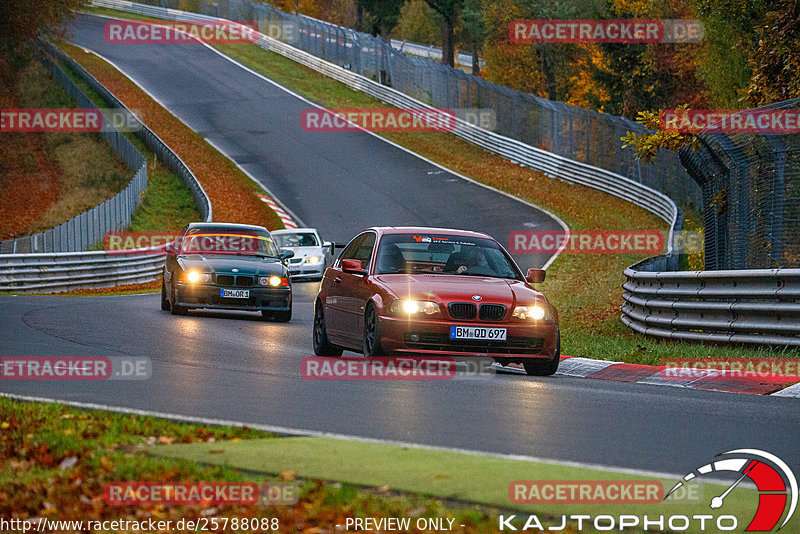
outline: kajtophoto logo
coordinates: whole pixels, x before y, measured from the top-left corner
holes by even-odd
[[[739,477],[721,494],[712,498],[709,505],[711,509],[716,510],[724,507],[725,499],[745,478],[749,478],[757,487],[759,503],[755,515],[745,530],[747,532],[768,532],[781,529],[787,524],[796,510],[798,498],[798,485],[794,474],[784,461],[771,453],[756,449],[737,449],[716,455],[717,460],[697,468],[683,477],[667,494],[665,499],[680,488],[687,482],[700,480],[705,476],[718,476],[722,473],[733,473]],[[775,529],[782,517],[782,523]]]
[[[661,504],[707,506],[712,513],[693,513],[667,514],[653,513],[653,508],[637,513],[566,514],[554,517],[557,525],[547,527],[536,513],[525,516],[500,514],[498,520],[498,531],[509,531],[611,531],[637,528],[645,532],[777,532],[787,525],[796,511],[798,498],[798,485],[794,473],[782,459],[771,453],[758,449],[742,448],[717,454],[712,462],[698,467],[682,477],[670,490],[662,493],[656,481],[626,481],[622,480],[600,481],[514,481],[509,487],[509,499],[516,503],[537,503],[560,504],[564,503],[605,504],[612,502],[631,505],[652,505],[660,495],[664,495]],[[736,496],[735,504],[729,504],[726,500],[735,489],[741,486],[745,479],[749,479],[749,486],[755,485],[755,491]],[[752,499],[753,517],[749,519],[751,507],[743,508],[748,499]],[[718,481],[726,478],[734,479],[728,486]],[[739,524],[749,520],[743,531]]]

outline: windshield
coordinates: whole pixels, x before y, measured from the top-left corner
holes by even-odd
[[[319,246],[319,242],[316,236],[313,232],[298,232],[296,233],[292,233],[274,234],[273,236],[278,247],[282,248],[297,247]]]
[[[376,274],[417,273],[446,274],[522,279],[521,275],[499,245],[493,239],[440,234],[388,234],[381,239],[376,266]]]
[[[198,230],[193,234],[191,230],[184,238],[181,245],[181,254],[200,254],[207,255],[211,254],[232,255],[252,255],[278,257],[277,249],[273,241],[269,236],[261,234],[244,232],[219,232]]]

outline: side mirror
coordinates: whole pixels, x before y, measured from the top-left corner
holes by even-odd
[[[324,241],[322,246],[329,249],[331,256],[335,256],[335,243],[330,241]]]
[[[534,269],[530,268],[532,269],[528,269],[526,278],[528,282],[533,283],[541,283],[545,281],[546,271],[543,269]]]
[[[280,254],[280,258],[281,260],[285,260],[295,256],[295,255],[294,251],[290,250],[282,250]]]
[[[174,240],[173,242],[169,242],[165,244],[165,250],[166,254],[171,255],[177,255],[178,252]]]
[[[341,267],[344,272],[355,274],[364,275],[365,271],[362,267],[360,260],[352,259],[344,259],[341,263]]]

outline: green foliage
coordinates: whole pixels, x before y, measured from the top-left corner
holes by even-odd
[[[442,39],[440,26],[441,21],[436,12],[423,0],[411,0],[402,7],[398,24],[394,32],[395,38],[408,41],[438,46],[441,46]]]
[[[757,37],[757,46],[751,49],[750,60],[753,70],[752,80],[747,90],[750,100],[756,105],[763,105],[778,101],[800,97],[800,3],[794,0],[779,0],[770,4],[770,11],[766,13],[764,23],[756,29]]]
[[[406,0],[357,0],[364,10],[364,15],[362,26],[367,32],[377,36],[378,34],[387,42],[390,40],[392,31],[397,24],[400,16],[400,12]]]
[[[660,112],[644,111],[638,114],[636,121],[651,131],[644,133],[637,133],[628,131],[622,139],[624,148],[632,147],[638,159],[646,163],[651,162],[662,148],[675,152],[685,148],[696,149],[699,142],[695,133],[661,129]],[[682,106],[676,109],[686,110],[686,106]]]

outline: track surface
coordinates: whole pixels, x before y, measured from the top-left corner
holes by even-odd
[[[269,324],[252,314],[194,312],[188,317],[175,317],[159,310],[158,295],[82,298],[0,297],[0,355],[129,355],[150,357],[154,364],[152,379],[139,382],[0,382],[0,391],[16,393],[401,441],[683,474],[717,453],[740,447],[761,448],[779,455],[797,470],[800,465],[800,450],[796,437],[800,406],[795,400],[562,377],[537,378],[515,375],[491,375],[476,379],[439,382],[405,381],[356,382],[306,381],[300,375],[301,358],[311,355],[311,311],[317,283],[295,283],[295,317],[290,324]],[[426,174],[437,169],[366,134],[304,134],[298,127],[299,111],[307,106],[200,46],[110,46],[102,40],[102,20],[82,16],[75,28],[74,40],[108,57],[193,127],[225,148],[307,222],[335,239],[345,239],[369,224],[415,223],[484,229],[502,240],[508,231],[529,221],[543,228],[556,224],[535,210],[442,174]]]
[[[423,225],[461,228],[487,232],[505,245],[510,232],[524,229],[561,230],[558,222],[540,210],[458,178],[369,134],[360,132],[336,133],[305,132],[301,128],[301,113],[312,106],[243,69],[200,44],[161,45],[152,44],[126,45],[109,44],[103,38],[103,27],[107,19],[81,15],[72,28],[72,41],[100,54],[114,63],[193,129],[231,157],[272,192],[306,224],[318,228],[325,238],[344,243],[367,227],[375,225]],[[550,255],[518,255],[517,259],[523,268],[542,265]]]

